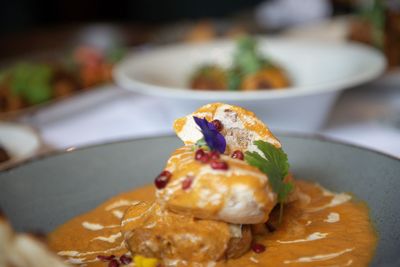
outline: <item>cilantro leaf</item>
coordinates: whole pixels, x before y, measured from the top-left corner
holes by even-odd
[[[289,165],[287,156],[281,148],[277,148],[273,145],[267,142],[259,140],[254,142],[254,143],[262,153],[263,156],[256,152],[245,152],[245,160],[248,164],[257,168],[268,176],[269,182],[273,190],[278,196],[278,203],[284,203],[286,199],[289,194],[293,189],[293,184],[284,182],[284,178],[287,176],[289,169]]]
[[[277,148],[273,145],[267,142],[259,140],[254,142],[258,149],[262,152],[263,156],[256,152],[251,152],[247,151],[245,154],[245,161],[250,165],[256,167],[261,171],[267,175],[270,184],[273,190],[278,196],[278,202],[280,207],[279,220],[279,224],[282,220],[283,216],[283,205],[287,198],[290,192],[293,190],[294,186],[292,183],[288,182],[284,183],[284,179],[287,175],[289,170],[289,165],[287,156],[285,152],[281,148]]]

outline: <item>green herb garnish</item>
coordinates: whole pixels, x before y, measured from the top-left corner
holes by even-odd
[[[193,150],[202,149],[206,151],[209,151],[210,149],[205,140],[203,136],[201,139],[200,139],[194,144],[193,149]]]
[[[269,182],[273,190],[278,196],[278,201],[280,208],[279,222],[281,222],[283,214],[283,205],[287,198],[289,194],[293,189],[293,184],[289,182],[284,183],[284,179],[287,175],[289,170],[289,165],[287,156],[285,152],[281,148],[277,148],[273,145],[267,142],[259,140],[254,142],[258,149],[262,152],[263,156],[256,152],[245,152],[245,160],[248,164],[257,168],[268,176]]]

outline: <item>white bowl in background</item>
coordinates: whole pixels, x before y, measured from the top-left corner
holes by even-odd
[[[273,129],[309,132],[317,130],[321,127],[340,92],[344,89],[361,84],[376,78],[385,70],[386,62],[381,53],[364,45],[347,42],[338,43],[310,40],[298,40],[291,38],[265,38],[259,37],[259,48],[262,53],[269,56],[286,70],[292,80],[292,86],[286,90],[262,90],[249,92],[235,91],[196,91],[188,89],[188,82],[190,75],[197,66],[206,63],[215,63],[227,66],[231,63],[232,55],[235,44],[234,40],[218,40],[202,44],[184,44],[172,45],[134,53],[126,58],[114,68],[114,79],[119,86],[135,92],[164,98],[171,111],[171,116],[178,117],[190,113],[201,105],[212,102],[224,102],[245,107],[253,111]]]

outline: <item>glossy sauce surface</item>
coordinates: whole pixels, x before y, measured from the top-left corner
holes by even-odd
[[[266,251],[260,254],[250,251],[240,258],[223,262],[203,264],[205,266],[225,266],[229,267],[248,266],[366,266],[372,258],[376,245],[377,237],[368,216],[368,210],[365,204],[351,200],[351,196],[347,194],[334,194],[313,183],[297,180],[296,184],[301,191],[299,200],[285,206],[283,222],[278,226],[276,231],[255,237],[256,242],[266,245]],[[138,200],[154,200],[155,193],[153,186],[147,186],[130,192],[121,194],[109,200],[95,209],[71,220],[57,229],[49,235],[50,247],[69,262],[74,264],[90,266],[107,266],[106,262],[97,261],[97,255],[112,255],[120,256],[128,252],[124,246],[119,224],[126,209],[136,204]],[[181,262],[177,262],[177,266],[191,266]]]

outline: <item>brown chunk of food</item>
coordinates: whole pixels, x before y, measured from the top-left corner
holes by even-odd
[[[121,230],[123,235],[128,249],[134,254],[139,254],[148,257],[152,257],[172,260],[177,259],[195,262],[199,262],[216,261],[228,258],[236,258],[244,254],[249,248],[252,240],[250,228],[247,226],[233,225],[218,221],[206,220],[200,220],[184,215],[180,215],[161,208],[157,203],[143,202],[133,206],[126,211],[121,224]]]
[[[227,76],[224,70],[217,66],[212,65],[208,65],[200,68],[194,75],[191,80],[190,85],[191,88],[197,90],[227,90]]]
[[[230,239],[226,253],[226,258],[230,259],[231,258],[237,258],[246,253],[250,248],[250,247],[252,240],[252,234],[251,229],[249,225],[241,225],[240,228],[240,233],[237,237],[233,237]]]
[[[278,89],[288,87],[290,83],[286,75],[282,69],[275,67],[269,67],[260,70],[254,74],[249,75],[245,76],[241,84],[241,89],[245,91],[251,91],[261,89]]]
[[[0,146],[0,163],[10,160],[10,157],[7,152],[4,148]]]

